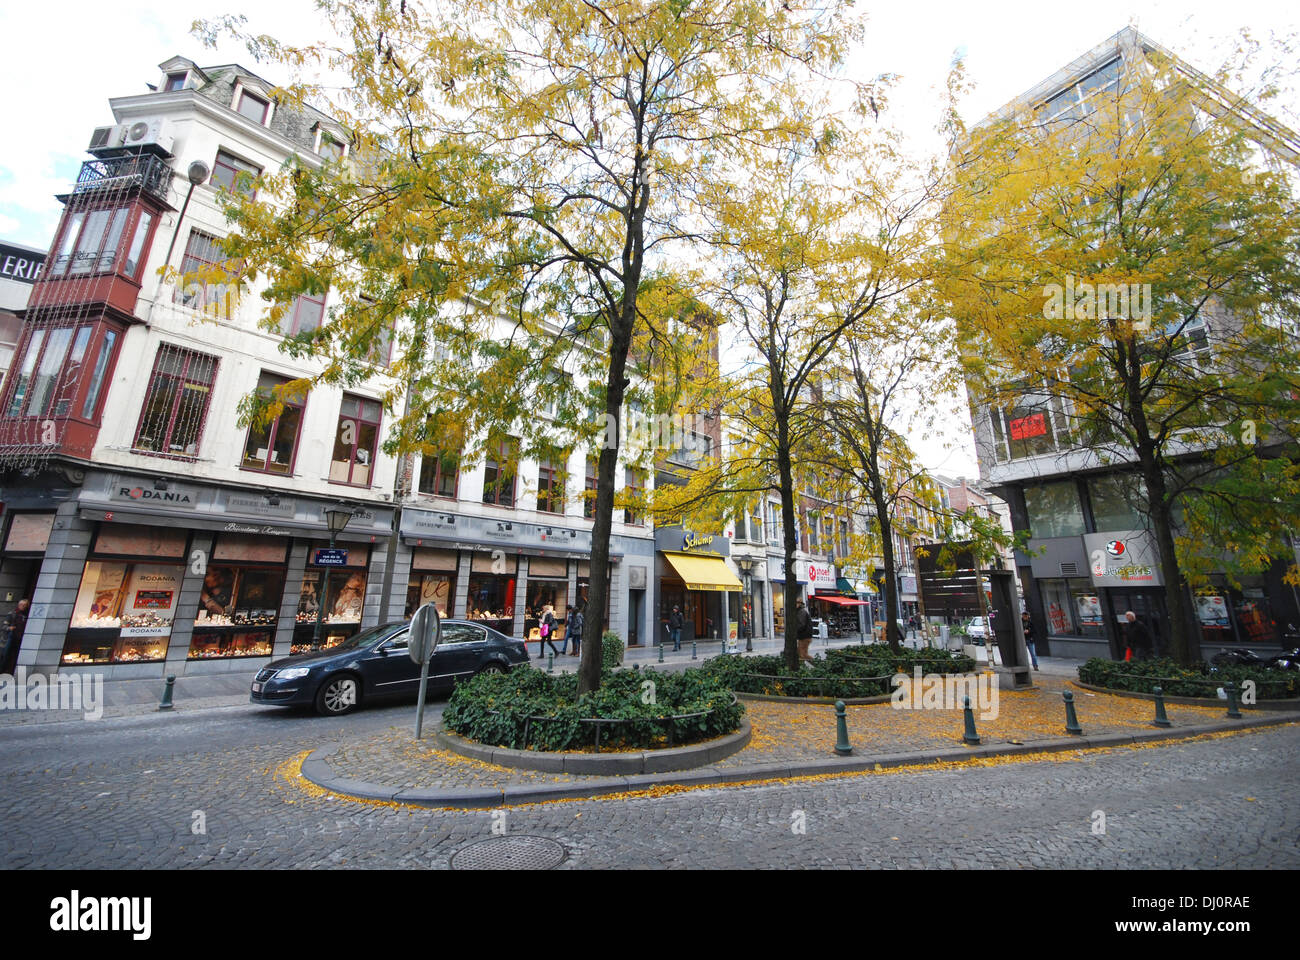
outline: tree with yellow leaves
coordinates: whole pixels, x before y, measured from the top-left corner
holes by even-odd
[[[738,178],[775,135],[797,135],[816,118],[798,108],[801,95],[840,64],[856,31],[846,1],[666,0],[471,0],[453,5],[400,0],[325,0],[319,5],[343,43],[292,48],[269,37],[247,37],[253,53],[294,69],[324,65],[347,76],[353,86],[337,95],[306,83],[281,92],[323,104],[355,137],[354,161],[314,170],[300,164],[269,178],[261,196],[276,203],[231,202],[238,229],[227,252],[272,279],[268,297],[282,306],[304,291],[342,290],[341,306],[319,331],[290,343],[292,349],[329,359],[322,379],[344,383],[370,367],[374,344],[396,332],[396,358],[388,371],[409,403],[388,441],[389,452],[436,449],[445,433],[487,440],[508,429],[530,431],[532,399],[544,383],[560,410],[545,441],[576,445],[601,439],[591,561],[590,609],[604,610],[622,416],[632,347],[663,329],[676,301],[657,297],[654,280],[694,257],[704,189],[721,177]],[[601,652],[598,630],[582,648],[581,690],[599,687]],[[229,20],[199,27],[208,34],[240,25]]]
[[[948,206],[948,262],[942,286],[950,314],[959,322],[968,382],[983,405],[1020,411],[1021,420],[1048,411],[1067,428],[1056,438],[1072,472],[1118,471],[1131,505],[1152,533],[1166,594],[1172,655],[1186,662],[1199,656],[1190,590],[1207,583],[1209,572],[1258,573],[1289,551],[1285,540],[1300,511],[1300,339],[1300,212],[1295,193],[1300,139],[1229,91],[1230,76],[1207,77],[1156,50],[1135,49],[1106,68],[1088,99],[1060,113],[1050,104],[1022,104],[976,128],[953,155],[954,194]]]

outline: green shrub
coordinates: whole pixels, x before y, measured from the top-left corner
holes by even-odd
[[[1177,696],[1215,698],[1218,685],[1233,684],[1239,691],[1243,680],[1253,680],[1256,685],[1257,697],[1261,699],[1281,699],[1300,696],[1300,673],[1271,669],[1261,665],[1238,665],[1214,667],[1205,663],[1187,666],[1166,657],[1148,660],[1114,661],[1104,658],[1092,658],[1078,668],[1079,679],[1085,683],[1109,689],[1149,693],[1158,685],[1165,695]]]
[[[789,671],[780,655],[736,656],[719,656],[707,661],[702,670],[726,683],[736,692],[802,697],[864,698],[890,694],[893,690],[892,677],[899,672],[911,675],[913,666],[920,666],[925,673],[966,673],[975,669],[975,662],[970,657],[939,650],[904,650],[895,655],[885,643],[830,650],[794,672]]]
[[[738,730],[744,711],[724,682],[697,669],[665,674],[650,669],[603,674],[601,689],[579,697],[577,675],[549,675],[537,669],[521,667],[507,674],[481,674],[457,686],[442,715],[446,728],[475,741],[517,749],[527,748],[554,751],[592,747],[596,724],[582,721],[597,718],[627,720],[634,722],[601,725],[601,748],[650,748],[669,744],[682,745],[717,737]],[[648,703],[646,680],[654,683],[654,702]]]
[[[622,639],[618,634],[612,631],[605,631],[602,636],[602,669],[607,671],[616,669],[622,662],[624,650]]]

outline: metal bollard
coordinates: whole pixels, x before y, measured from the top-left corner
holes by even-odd
[[[693,638],[692,643],[692,650],[691,659],[696,661],[697,657],[697,645],[695,640]]]
[[[659,648],[658,661],[660,663],[664,663],[664,643],[663,641],[659,644]]]
[[[1242,714],[1239,708],[1235,686],[1233,683],[1227,683],[1224,687],[1228,702],[1228,707],[1227,716],[1230,718],[1242,718]]]
[[[553,673],[553,668],[554,652],[550,652],[547,656],[548,663],[547,668],[547,673]]]
[[[976,731],[973,713],[971,706],[970,696],[964,697],[964,728],[963,742],[972,745],[977,745],[982,742]]]
[[[1083,732],[1078,722],[1073,695],[1070,691],[1066,690],[1063,694],[1066,712],[1066,732],[1073,735],[1081,735]]]
[[[837,741],[834,747],[835,753],[842,756],[852,755],[853,751],[848,738],[846,711],[846,704],[841,700],[837,700],[835,706],[837,733]]]
[[[175,675],[169,675],[166,679],[165,689],[158,710],[161,711],[173,710],[173,690],[176,679]]]
[[[1162,688],[1157,686],[1153,688],[1152,692],[1155,699],[1155,710],[1154,725],[1161,727],[1171,727],[1173,723],[1167,718],[1163,696],[1163,692]]]

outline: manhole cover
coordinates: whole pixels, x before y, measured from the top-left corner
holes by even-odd
[[[560,843],[547,838],[528,836],[504,836],[476,842],[460,850],[452,856],[450,863],[451,869],[466,870],[497,870],[520,869],[527,870],[550,869],[559,865],[565,858],[565,849]]]

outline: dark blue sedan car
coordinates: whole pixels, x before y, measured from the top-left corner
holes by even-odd
[[[281,706],[314,706],[321,715],[341,715],[349,712],[367,700],[417,696],[420,670],[407,653],[409,622],[395,622],[364,631],[328,649],[274,661],[258,672],[252,683],[250,699],[253,703]],[[449,692],[457,681],[486,671],[504,672],[529,661],[525,643],[473,622],[446,620],[441,624],[441,638],[429,668],[429,695]]]

